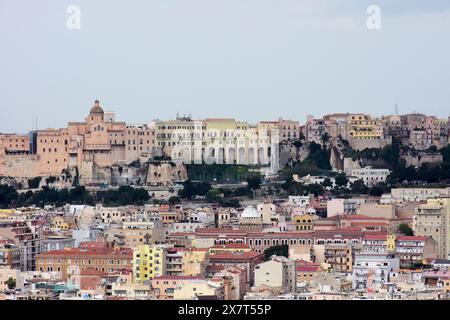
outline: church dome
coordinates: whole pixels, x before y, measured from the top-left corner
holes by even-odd
[[[103,116],[104,114],[104,112],[98,100],[95,100],[94,105],[91,109],[90,111],[90,115],[99,115]]]
[[[241,218],[259,218],[260,216],[260,215],[256,209],[252,206],[247,206],[243,211],[241,215]]]

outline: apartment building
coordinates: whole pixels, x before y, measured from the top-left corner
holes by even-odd
[[[159,276],[151,279],[151,296],[152,296],[159,300],[192,300],[211,297],[214,297],[214,299],[223,300],[225,295],[225,289],[223,284],[219,281],[209,280],[199,276]]]
[[[428,198],[443,198],[450,197],[450,187],[445,188],[395,188],[391,189],[391,193],[392,199],[396,202],[416,202],[427,201]]]
[[[146,125],[139,124],[137,125],[127,125],[124,131],[124,138],[123,140],[125,144],[125,160],[127,164],[131,163],[139,160],[143,162],[150,159],[153,156],[158,154],[155,144],[156,139],[155,134],[155,127],[153,123]],[[111,136],[110,140],[110,144],[117,143],[115,137]]]
[[[377,169],[370,167],[372,166],[367,166],[367,167],[359,169],[353,169],[350,171],[350,175],[359,179],[363,180],[364,184],[367,186],[371,186],[376,185],[376,184],[385,182],[390,173],[390,170],[386,169]]]
[[[134,283],[143,283],[153,278],[158,276],[162,276],[166,274],[166,259],[167,249],[165,246],[157,245],[153,246],[147,245],[141,245],[133,250],[133,279]]]
[[[174,298],[175,289],[181,287],[186,283],[191,281],[200,280],[205,280],[205,277],[193,276],[186,276],[178,275],[180,276],[168,275],[163,276],[157,276],[151,279],[151,286],[152,296],[159,300],[173,300]]]
[[[183,250],[182,254],[182,274],[186,276],[190,276],[203,275],[205,272],[206,268],[209,263],[209,258],[210,256],[208,248],[190,248],[192,249]]]
[[[32,271],[36,270],[36,256],[43,251],[43,230],[42,223],[36,220],[28,220],[30,221],[13,222],[15,221],[4,222],[0,222],[0,239],[8,239],[13,241],[17,245],[20,250],[20,271]]]
[[[134,248],[140,245],[149,244],[160,244],[164,242],[166,238],[166,231],[161,220],[156,219],[153,221],[129,221],[123,222],[121,227],[108,228],[105,232],[105,238],[108,243],[125,247]]]
[[[305,126],[305,138],[308,143],[315,142],[315,143],[322,144],[322,138],[323,136],[326,131],[325,121],[322,119],[315,119],[313,115],[309,115],[308,114],[307,119]]]
[[[337,198],[335,199],[331,199],[327,201],[327,217],[331,217],[339,215],[347,215],[356,214],[358,209],[361,204],[362,201],[358,199],[341,199]]]
[[[397,236],[395,243],[395,251],[399,254],[400,264],[403,267],[413,267],[418,264],[425,263],[430,259],[435,259],[437,256],[435,245],[433,239],[427,236]]]
[[[426,260],[436,258],[437,254],[434,241],[431,237],[425,236],[411,236],[387,234],[376,234],[374,235],[368,234],[364,236],[362,244],[362,252],[381,253],[397,253],[400,261],[400,267],[409,268],[426,262]]]
[[[49,236],[43,240],[43,252],[45,252],[57,250],[62,250],[66,248],[73,248],[75,245],[75,239],[71,237],[68,237],[56,235],[51,235],[53,236]]]
[[[449,255],[449,237],[448,233],[450,222],[450,198],[439,198],[433,199],[429,198],[426,204],[422,204],[416,208],[413,218],[413,226],[414,234],[418,236],[429,236],[434,240],[436,247],[437,257],[443,259],[447,259]]]
[[[347,273],[352,272],[353,258],[353,249],[351,245],[343,243],[338,244],[325,244],[325,248],[324,252],[325,262],[331,267],[329,268],[337,272],[342,272]]]
[[[11,240],[4,240],[0,239],[0,268],[2,267],[12,269],[16,269],[20,270],[21,264],[20,249],[18,245]]]
[[[122,271],[126,270],[131,271],[132,267],[133,253],[131,249],[125,248],[91,247],[81,247],[79,248],[68,248],[61,250],[50,251],[45,253],[38,254],[36,258],[36,269],[39,271],[56,271],[61,272],[62,280],[70,280],[72,276],[79,275],[81,271],[88,269],[93,269],[105,272]]]
[[[295,293],[297,286],[297,274],[295,261],[292,261],[285,257],[272,256],[271,260],[259,264],[255,266],[255,275],[254,286],[257,287],[263,286],[270,287],[274,292],[281,293]]]
[[[390,280],[390,273],[399,269],[400,265],[399,257],[394,253],[375,253],[361,252],[355,255],[355,262],[353,267],[352,280],[352,285],[354,289],[360,289],[371,290],[378,289]]]

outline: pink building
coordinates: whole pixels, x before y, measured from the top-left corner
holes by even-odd
[[[65,170],[77,167],[80,174],[80,182],[85,183],[93,182],[93,173],[94,167],[105,167],[117,164],[128,164],[135,161],[148,158],[154,150],[155,142],[155,134],[154,127],[144,125],[128,126],[123,122],[116,122],[114,114],[110,112],[105,113],[97,99],[83,122],[69,122],[67,128],[55,129],[49,129],[33,131],[28,135],[0,134],[0,176],[5,176],[25,178],[31,178],[39,176],[58,176]]]

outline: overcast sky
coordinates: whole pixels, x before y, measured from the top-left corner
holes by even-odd
[[[95,99],[99,99],[104,109],[116,111],[116,119],[132,123],[145,123],[154,119],[173,119],[177,113],[190,113],[197,119],[208,117],[232,117],[253,122],[281,117],[305,121],[307,113],[319,116],[334,112],[365,112],[377,115],[394,113],[394,105],[398,101],[400,114],[415,111],[447,117],[450,113],[450,1],[446,0],[327,0],[70,0],[0,0],[0,132],[25,132],[32,128],[33,117],[38,116],[38,128],[65,127],[68,121],[83,120]],[[67,6],[77,4],[81,10],[81,30],[67,30]],[[381,30],[368,30],[366,8],[373,4],[381,7]]]

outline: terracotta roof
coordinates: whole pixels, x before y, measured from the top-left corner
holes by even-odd
[[[296,268],[297,272],[317,272],[320,268],[320,266],[304,265],[297,265]]]
[[[445,270],[439,270],[437,271],[425,271],[422,273],[422,277],[433,277],[446,278],[450,278],[450,271]]]
[[[356,222],[351,222],[351,225],[354,226],[387,226],[390,224],[383,222],[367,222],[360,221]]]
[[[211,248],[217,249],[221,249],[238,248],[249,249],[250,247],[249,245],[242,243],[227,243],[229,244],[219,245],[215,245]]]
[[[224,265],[216,264],[214,265],[210,264],[206,267],[206,271],[211,272],[215,272],[220,271],[225,269],[225,266]]]
[[[424,241],[428,239],[428,237],[426,236],[398,236],[396,240],[401,241]]]
[[[264,255],[263,253],[259,253],[254,251],[247,251],[249,252],[237,253],[223,253],[213,254],[209,257],[211,262],[215,261],[226,260],[235,260],[237,261],[242,260],[250,260],[256,258],[263,257]]]
[[[169,237],[184,236],[195,235],[195,233],[193,232],[173,232],[175,233],[171,233],[169,236]]]
[[[49,251],[48,252],[39,254],[38,257],[51,257],[60,256],[64,257],[77,256],[123,256],[127,257],[132,258],[133,252],[130,248],[126,248],[118,250],[111,248],[90,248],[86,249],[76,248],[67,248],[69,249]]]
[[[342,216],[343,219],[350,220],[387,220],[387,219],[380,217],[372,217],[364,215],[356,214],[358,215],[348,215]]]
[[[365,234],[364,236],[364,240],[386,240],[388,235],[386,234]]]
[[[202,276],[178,276],[174,275],[172,276],[167,275],[163,276],[154,277],[152,280],[152,281],[159,280],[204,280],[206,279]]]
[[[247,232],[248,231],[242,230],[229,229],[211,228],[198,228],[196,231],[196,233],[239,233],[246,234]]]
[[[106,273],[99,270],[97,270],[93,268],[86,268],[88,269],[81,270],[80,275],[101,275],[99,276],[106,274]]]

